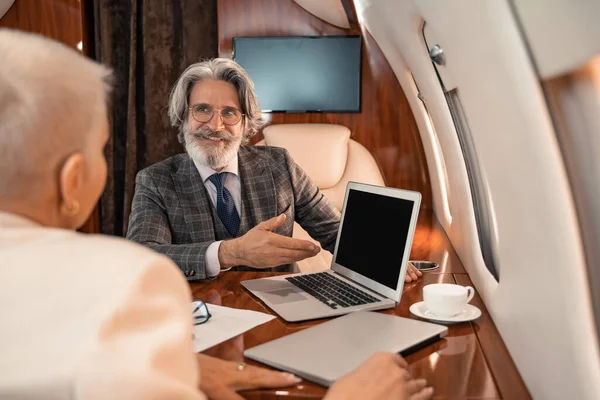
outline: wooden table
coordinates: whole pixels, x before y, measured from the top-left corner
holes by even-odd
[[[414,376],[425,378],[434,389],[436,399],[527,399],[531,398],[499,334],[478,293],[470,303],[482,309],[482,315],[477,321],[449,326],[448,336],[406,357]],[[409,305],[422,300],[422,289],[424,285],[443,282],[473,285],[439,224],[432,218],[420,218],[410,259],[423,259],[439,262],[440,269],[424,273],[423,279],[405,285],[400,304],[395,308],[381,312],[409,318],[416,318],[409,313]],[[190,283],[194,296],[210,303],[274,314],[264,304],[240,285],[243,280],[276,275],[268,272],[236,272],[231,271],[223,274],[213,281]],[[226,359],[258,364],[243,358],[243,350],[323,322],[327,319],[297,323],[288,323],[279,317],[226,342],[209,349],[204,353]],[[251,399],[269,399],[282,397],[307,399],[320,398],[325,394],[325,388],[305,381],[295,387],[278,390],[260,390],[243,392],[244,397]]]

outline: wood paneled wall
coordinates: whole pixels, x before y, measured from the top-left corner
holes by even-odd
[[[18,29],[30,32],[35,32],[62,42],[72,47],[76,47],[82,39],[81,14],[81,6],[79,0],[16,0],[6,14],[0,21],[0,27],[5,27]]]
[[[17,0],[0,21],[0,27],[16,29],[36,33],[55,39],[75,49],[82,40],[82,29],[81,2],[77,0]],[[96,208],[88,220],[80,230],[84,232],[100,233],[100,226],[98,209]]]
[[[269,114],[272,124],[291,123],[326,123],[346,125],[352,132],[352,138],[365,146],[375,157],[383,173],[388,186],[416,190],[422,193],[422,209],[432,209],[431,188],[423,147],[412,112],[400,85],[382,52],[368,32],[361,32],[351,0],[342,1],[352,27],[347,30],[329,24],[310,14],[292,0],[218,0],[218,19],[219,53],[220,57],[231,57],[233,37],[263,36],[332,35],[363,34],[362,85],[362,113],[301,113],[297,114],[277,113]],[[254,141],[260,140],[263,136],[258,134]]]

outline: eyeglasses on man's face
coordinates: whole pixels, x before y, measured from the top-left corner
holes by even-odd
[[[192,114],[193,119],[201,123],[207,123],[211,121],[217,111],[225,125],[235,125],[241,120],[244,115],[241,111],[234,107],[225,107],[219,111],[214,109],[208,104],[196,104],[189,107]]]
[[[199,300],[196,307],[195,308],[192,313],[194,321],[194,325],[198,325],[206,323],[209,319],[210,319],[211,315],[206,304],[201,300]]]

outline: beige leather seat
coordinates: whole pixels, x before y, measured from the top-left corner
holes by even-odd
[[[266,145],[286,148],[294,160],[309,176],[335,206],[341,211],[347,183],[353,181],[384,186],[383,177],[375,160],[369,151],[363,146],[350,138],[351,132],[346,126],[327,124],[282,124],[268,126],[263,131],[264,139],[256,145]],[[323,270],[330,268],[332,256],[328,251],[322,250],[317,256],[298,262],[298,270],[303,272]],[[293,237],[312,240],[306,231],[295,222]]]

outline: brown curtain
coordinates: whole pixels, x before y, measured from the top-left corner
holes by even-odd
[[[123,236],[126,232],[136,174],[139,170],[183,151],[177,140],[176,133],[170,126],[167,114],[168,93],[178,77],[188,65],[201,59],[217,57],[217,0],[94,0],[84,3],[84,35],[88,35],[91,55],[97,60],[111,67],[114,72],[114,88],[109,110],[111,137],[106,149],[108,165],[108,179],[105,191],[100,201],[101,233]]]

